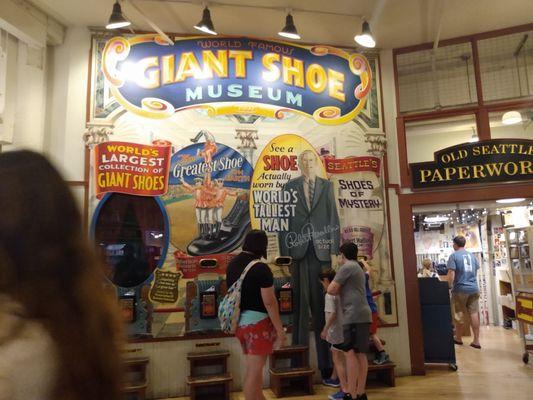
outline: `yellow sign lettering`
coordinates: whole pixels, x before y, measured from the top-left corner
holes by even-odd
[[[327,76],[325,71],[323,67],[317,64],[311,64],[306,71],[306,78],[307,84],[311,91],[315,93],[322,93],[325,89],[327,85]]]
[[[202,51],[203,69],[203,78],[213,78],[215,73],[217,77],[224,78],[228,77],[228,59],[227,50],[218,50],[216,55],[211,51]]]
[[[252,51],[248,50],[230,50],[228,55],[230,59],[233,59],[235,64],[235,78],[246,78],[246,61],[254,58],[253,57]]]
[[[431,175],[431,171],[429,170],[422,170],[424,169],[420,170],[420,180],[423,184],[423,182],[427,182],[427,180]]]
[[[262,63],[266,70],[262,72],[262,78],[269,82],[273,82],[279,79],[281,75],[280,68],[274,63],[279,63],[280,55],[275,53],[266,53],[262,59]]]
[[[328,93],[330,97],[334,98],[343,102],[345,101],[345,95],[343,91],[344,74],[334,70],[328,68],[329,91]]]
[[[194,53],[190,52],[186,52],[181,55],[175,78],[175,82],[179,82],[183,81],[188,78],[201,78],[202,72],[198,61]]]
[[[302,60],[296,59],[289,57],[282,57],[283,75],[283,83],[303,88],[305,86],[304,75],[304,65]]]

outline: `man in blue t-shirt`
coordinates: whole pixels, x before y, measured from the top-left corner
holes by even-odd
[[[448,260],[447,265],[448,270],[447,279],[452,290],[452,300],[454,308],[455,332],[455,336],[454,340],[455,344],[462,345],[462,337],[464,322],[464,314],[463,310],[467,310],[470,315],[471,324],[474,334],[474,338],[470,346],[479,349],[481,348],[479,340],[480,325],[479,312],[479,290],[476,277],[479,266],[477,258],[472,254],[464,249],[467,240],[462,236],[456,236],[453,240],[453,247],[455,252],[451,254]]]

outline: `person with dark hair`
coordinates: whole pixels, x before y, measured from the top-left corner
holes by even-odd
[[[6,394],[12,400],[120,400],[120,358],[117,346],[120,330],[117,305],[105,294],[103,270],[83,233],[81,216],[69,188],[54,167],[41,155],[28,151],[16,151],[0,154],[0,242],[0,394]]]
[[[344,353],[346,361],[347,391],[343,396],[344,400],[356,399],[367,400],[365,391],[368,368],[368,362],[366,354],[369,349],[369,332],[371,321],[371,311],[366,298],[365,281],[365,275],[362,268],[357,262],[358,249],[356,243],[346,242],[340,246],[340,267],[333,281],[329,286],[327,292],[333,295],[340,294],[343,317],[343,342],[339,347]]]
[[[347,391],[346,373],[344,365],[344,358],[342,349],[338,347],[344,342],[342,320],[342,309],[339,296],[335,296],[326,292],[330,284],[334,280],[336,273],[332,268],[319,273],[319,278],[325,290],[325,305],[324,310],[326,323],[321,333],[321,338],[327,341],[331,346],[331,350],[334,368],[331,377],[322,381],[325,386],[340,387],[338,392],[328,397],[332,400],[342,399]]]
[[[273,285],[273,275],[267,264],[259,261],[267,256],[268,239],[266,233],[260,230],[251,230],[246,236],[242,247],[243,251],[231,260],[227,268],[227,286],[231,287],[239,278],[248,265],[253,264],[244,278],[241,290],[240,317],[238,327],[235,335],[239,340],[246,359],[246,373],[243,390],[246,400],[260,400],[265,399],[262,392],[263,371],[267,358],[272,352],[274,347],[280,347],[286,342],[286,336],[282,324]]]
[[[474,337],[471,346],[477,349],[481,349],[479,338],[480,331],[479,308],[479,290],[477,282],[477,271],[479,268],[479,263],[476,257],[465,249],[466,239],[460,235],[453,238],[453,247],[455,251],[450,256],[447,263],[448,272],[447,279],[452,291],[452,300],[454,312],[455,330],[455,336],[454,340],[455,344],[462,345],[462,334],[465,321],[464,309],[469,313]]]

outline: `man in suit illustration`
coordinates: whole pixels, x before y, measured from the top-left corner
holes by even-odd
[[[291,284],[293,289],[294,305],[292,338],[293,344],[309,344],[309,319],[311,311],[318,363],[318,367],[321,371],[324,379],[328,378],[331,371],[331,360],[328,344],[319,336],[325,324],[324,315],[324,294],[319,278],[319,273],[323,270],[331,267],[332,256],[337,257],[340,241],[340,225],[332,183],[327,180],[317,176],[319,159],[313,150],[305,150],[299,155],[298,164],[302,175],[287,182],[283,190],[297,195],[297,202],[294,213],[289,219],[289,231],[279,233],[281,255],[293,257],[293,263],[291,269]]]

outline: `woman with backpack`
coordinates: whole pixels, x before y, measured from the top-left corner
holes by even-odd
[[[266,258],[266,252],[268,241],[266,233],[260,230],[252,230],[246,235],[241,252],[228,264],[226,277],[228,288],[240,279],[246,267],[250,266],[245,274],[242,284],[240,296],[240,316],[235,335],[240,341],[246,361],[246,373],[243,390],[246,400],[261,400],[265,399],[262,392],[263,371],[267,358],[272,352],[274,347],[280,347],[284,345],[286,338],[279,314],[278,305],[273,286],[273,275],[267,264],[260,262],[260,258]]]

